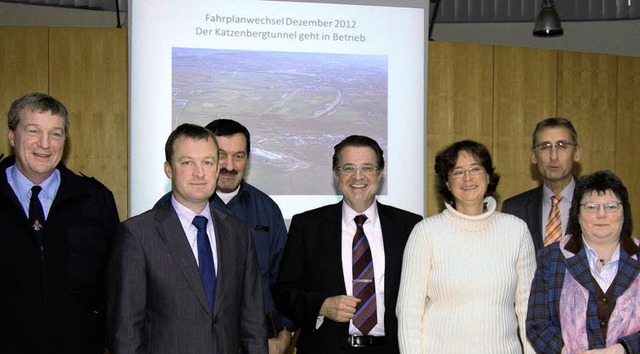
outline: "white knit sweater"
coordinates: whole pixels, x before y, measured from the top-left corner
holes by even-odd
[[[530,288],[536,266],[533,244],[525,223],[517,217],[495,211],[496,201],[488,196],[485,200],[487,212],[477,216],[470,216],[458,212],[449,205],[443,213],[427,218],[416,225],[411,234],[405,249],[399,295],[396,310],[399,321],[399,336],[400,352],[405,354],[434,353],[497,353],[514,354],[523,352],[523,346],[517,335],[524,339],[524,353],[536,353],[525,338],[525,322]]]

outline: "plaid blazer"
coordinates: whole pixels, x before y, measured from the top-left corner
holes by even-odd
[[[527,337],[538,353],[561,353],[564,346],[561,328],[560,313],[560,300],[565,278],[567,272],[583,287],[588,291],[587,324],[586,332],[588,341],[589,349],[607,348],[601,331],[597,311],[596,289],[598,285],[591,274],[585,249],[582,245],[581,240],[574,239],[568,234],[561,242],[552,244],[542,249],[538,254],[538,265],[531,288],[526,324]],[[621,242],[620,258],[616,277],[612,283],[614,308],[619,297],[627,290],[640,274],[639,247],[631,239],[623,238]],[[632,333],[619,339],[631,353],[640,353],[640,333]]]

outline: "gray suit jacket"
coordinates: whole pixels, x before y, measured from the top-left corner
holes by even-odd
[[[199,274],[197,264],[172,203],[168,200],[155,208],[122,223],[117,235],[108,271],[108,330],[111,354],[130,353],[220,353],[267,353],[267,345],[260,273],[249,227],[240,219],[212,208],[211,213],[216,236],[218,263],[215,305],[212,312],[209,307]]]

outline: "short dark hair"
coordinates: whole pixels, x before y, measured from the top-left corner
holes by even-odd
[[[385,164],[383,155],[384,153],[382,149],[376,141],[371,138],[366,136],[356,135],[352,135],[347,137],[340,142],[334,146],[334,152],[332,160],[332,168],[335,172],[339,166],[339,156],[342,150],[347,147],[368,147],[374,150],[377,158],[377,165],[382,171],[384,168],[384,164]]]
[[[602,195],[609,191],[616,195],[621,201],[623,208],[623,222],[620,237],[632,237],[633,226],[631,208],[627,189],[619,178],[612,172],[608,170],[602,170],[581,177],[575,186],[566,234],[574,235],[581,244],[582,240],[582,230],[579,221],[580,204],[583,197],[587,194],[595,192],[599,195]]]
[[[69,114],[67,108],[57,99],[47,94],[35,92],[27,94],[16,100],[12,103],[8,112],[8,127],[10,131],[15,131],[21,119],[21,115],[24,110],[29,110],[33,112],[42,113],[49,112],[53,115],[59,116],[64,119],[64,135],[67,136],[70,128]]]
[[[448,176],[456,165],[460,152],[465,151],[474,156],[483,167],[489,177],[489,182],[485,197],[491,195],[495,192],[500,179],[500,175],[496,173],[493,165],[491,156],[488,150],[483,144],[470,140],[464,140],[453,143],[436,154],[434,167],[437,178],[437,184],[438,192],[441,194],[445,201],[455,207],[455,198],[447,186]]]
[[[184,137],[195,140],[205,140],[212,139],[216,149],[216,155],[217,153],[217,143],[215,139],[215,135],[208,129],[204,127],[197,125],[188,123],[184,123],[177,127],[169,136],[166,142],[165,147],[165,157],[166,161],[170,163],[174,153],[174,145],[175,141],[179,138]]]
[[[242,133],[246,139],[246,147],[247,157],[250,153],[250,134],[248,130],[245,126],[238,122],[234,120],[228,119],[218,119],[213,121],[206,125],[206,128],[210,130],[217,136],[231,136],[238,133]]]
[[[546,128],[553,127],[563,127],[567,128],[570,132],[574,144],[579,144],[578,134],[572,123],[567,118],[561,117],[550,117],[538,122],[533,132],[531,140],[532,143],[531,148],[533,148],[538,144],[537,137],[538,133],[542,130]]]

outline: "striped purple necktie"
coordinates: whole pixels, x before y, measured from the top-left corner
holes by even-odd
[[[353,280],[353,296],[358,298],[362,301],[356,306],[356,312],[352,321],[355,327],[361,331],[363,335],[367,335],[377,322],[375,285],[373,263],[370,247],[362,226],[367,219],[366,215],[358,215],[354,218],[357,228],[353,241],[352,250]]]

